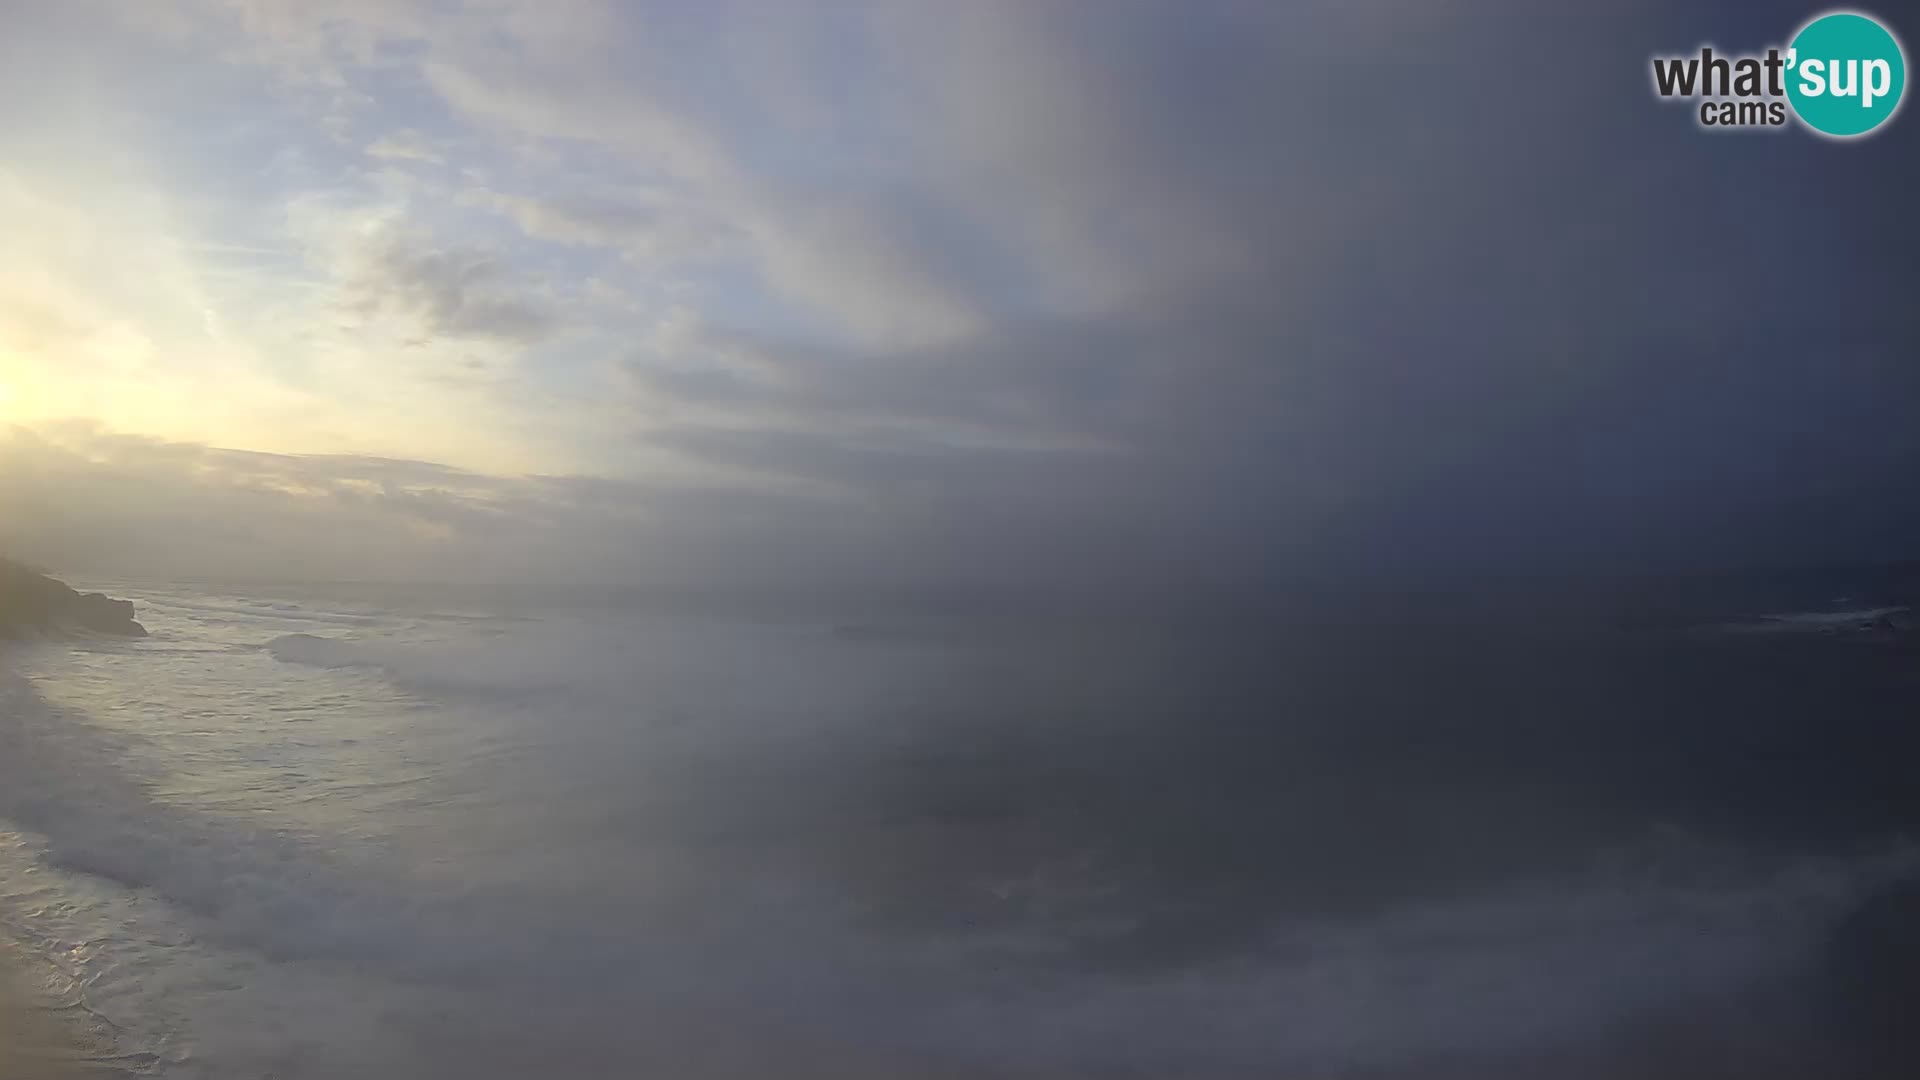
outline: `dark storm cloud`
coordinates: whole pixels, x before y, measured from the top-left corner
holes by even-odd
[[[848,356],[737,340],[713,351],[752,364],[631,368],[649,396],[681,408],[725,408],[773,427],[811,417],[790,434],[654,430],[650,439],[734,465],[832,478],[899,506],[911,500],[957,529],[976,514],[993,517],[1005,558],[1021,536],[1110,545],[1116,523],[1137,532],[1145,565],[1160,543],[1235,554],[1225,574],[1281,573],[1303,543],[1320,566],[1354,570],[1577,569],[1895,555],[1920,541],[1920,517],[1898,492],[1920,474],[1920,389],[1909,212],[1898,192],[1915,175],[1912,140],[1896,132],[1862,145],[1829,145],[1797,131],[1714,136],[1646,92],[1644,65],[1651,52],[1713,39],[1741,49],[1779,42],[1805,16],[1785,9],[1572,17],[1373,12],[1356,18],[1225,5],[1194,8],[1050,9],[1011,28],[981,16],[948,40],[953,85],[925,136],[952,204],[990,197],[984,219],[1014,263],[1060,291],[1084,286],[1089,302],[1049,316],[1024,308],[992,281],[973,282],[975,302],[995,313],[991,329],[929,349]],[[1015,446],[1061,445],[1053,454],[951,448],[950,428],[984,430]],[[919,432],[886,447],[857,418]]]

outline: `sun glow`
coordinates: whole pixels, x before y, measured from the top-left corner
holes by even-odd
[[[26,407],[25,386],[18,371],[19,365],[10,357],[0,350],[0,424],[18,423],[22,418]]]
[[[0,425],[20,424],[39,419],[46,392],[44,380],[37,378],[33,369],[0,346]]]

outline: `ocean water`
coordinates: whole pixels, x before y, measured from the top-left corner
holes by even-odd
[[[1920,871],[1920,651],[1848,628],[1902,597],[1776,588],[1778,608],[1706,594],[1635,609],[1586,601],[1525,608],[1309,603],[1227,611],[884,599],[861,604],[536,590],[84,583],[136,599],[149,640],[17,645],[0,654],[0,942],[44,1004],[84,1033],[84,1055],[111,1071],[202,1080],[271,1077],[1269,1077],[1899,1074],[1902,1050],[1865,1022],[1901,969],[1842,963],[1850,919]]]

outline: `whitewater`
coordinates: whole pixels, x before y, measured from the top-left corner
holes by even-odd
[[[1795,669],[1806,702],[1779,694],[1786,635],[1638,638],[1605,652],[1585,638],[1515,655],[1499,636],[1383,639],[1359,627],[995,617],[898,605],[850,613],[798,602],[712,603],[566,591],[99,583],[137,603],[144,641],[18,644],[0,652],[0,952],[100,1070],[175,1078],[632,1076],[673,1077],[1407,1076],[1676,1069],[1732,1055],[1752,1075],[1828,1053],[1827,1019],[1808,1004],[1836,929],[1866,898],[1920,870],[1904,817],[1841,808],[1799,829],[1743,794],[1759,777],[1744,739],[1792,756],[1791,710],[1815,701],[1914,701],[1910,669],[1851,645]],[[1871,801],[1875,781],[1844,762],[1811,765],[1812,789],[1845,772]]]

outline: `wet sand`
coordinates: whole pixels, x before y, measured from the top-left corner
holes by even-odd
[[[31,964],[10,944],[0,940],[0,1080],[100,1080],[125,1074],[111,1065],[112,1044],[85,1013],[64,1010],[35,993]]]

